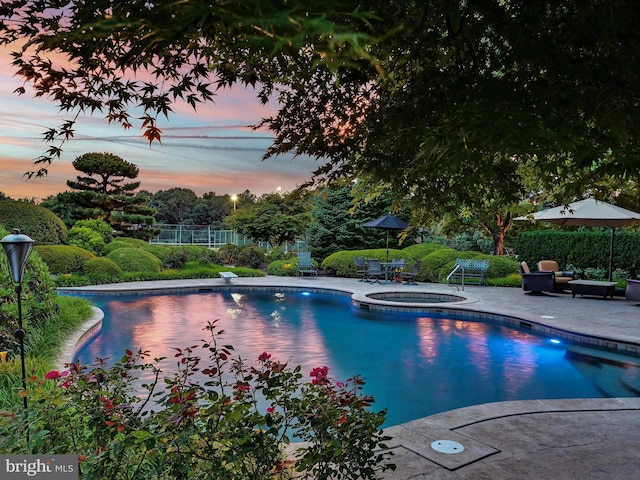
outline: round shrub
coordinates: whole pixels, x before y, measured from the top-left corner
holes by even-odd
[[[113,240],[116,241],[123,242],[127,244],[127,246],[132,247],[141,247],[149,244],[148,242],[140,239],[128,237],[117,237]]]
[[[136,247],[153,255],[162,261],[163,265],[171,254],[173,249],[171,246],[153,245],[146,243],[138,247]]]
[[[67,229],[64,223],[58,216],[48,209],[41,206],[23,202],[11,201],[0,201],[0,225],[10,232],[13,228],[19,228],[22,233],[32,238],[36,245],[57,245],[66,243],[67,237]]]
[[[115,250],[122,248],[129,248],[131,247],[130,243],[118,240],[115,240],[105,245],[104,252],[105,256],[109,254]]]
[[[238,262],[239,249],[241,248],[233,244],[226,244],[221,246],[218,250],[220,257],[221,263],[224,265],[234,265]]]
[[[489,268],[487,274],[488,278],[499,278],[508,277],[515,274],[519,276],[518,262],[513,258],[503,256],[485,255],[481,255],[480,258],[489,260]]]
[[[403,254],[407,257],[413,259],[420,259],[433,252],[437,250],[449,248],[445,245],[436,243],[424,243],[420,244],[415,244],[402,249]]]
[[[277,260],[270,263],[267,270],[268,274],[272,275],[281,276],[296,276],[297,271],[296,262],[296,258],[290,259]],[[316,263],[313,260],[312,263]]]
[[[431,282],[439,282],[445,278],[446,278],[457,258],[472,258],[464,253],[447,247],[443,249],[438,249],[423,257],[420,270],[419,280]]]
[[[87,261],[95,257],[90,251],[80,247],[72,245],[58,245],[40,246],[36,245],[34,248],[47,266],[50,273],[57,275],[61,274],[78,273],[83,271]]]
[[[120,267],[123,272],[160,272],[162,265],[162,261],[153,255],[139,248],[126,247],[115,250],[108,254],[107,258],[111,260]]]
[[[104,253],[105,243],[103,238],[100,233],[88,227],[79,226],[73,226],[68,232],[68,244],[83,248],[97,255],[101,255]]]
[[[91,278],[106,278],[121,279],[123,275],[122,269],[110,259],[102,257],[95,257],[85,263],[84,273]]]
[[[238,255],[236,266],[243,266],[257,269],[261,267],[265,261],[265,249],[261,247],[254,245],[247,245],[239,248]]]
[[[113,240],[113,229],[108,223],[101,219],[87,219],[85,220],[79,220],[74,223],[73,227],[86,227],[98,233],[102,238],[104,243],[107,244]]]

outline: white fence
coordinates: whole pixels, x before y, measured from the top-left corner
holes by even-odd
[[[210,248],[216,249],[226,244],[233,244],[239,246],[256,243],[267,250],[272,248],[269,243],[261,242],[256,242],[251,239],[231,230],[225,230],[209,225],[187,225],[165,224],[156,224],[153,228],[158,228],[162,230],[160,234],[150,240],[149,243],[153,244],[177,246],[190,245],[204,246]],[[299,241],[294,245],[285,245],[285,251],[292,249],[301,249],[305,246],[303,241]]]

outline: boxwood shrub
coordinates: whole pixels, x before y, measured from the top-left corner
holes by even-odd
[[[121,248],[113,251],[107,255],[107,258],[114,262],[124,272],[159,272],[162,267],[162,261],[153,255],[139,248],[128,247],[126,248]]]
[[[297,272],[297,258],[286,259],[278,260],[271,262],[268,267],[267,271],[269,275],[284,276],[296,276]],[[317,269],[318,265],[317,262],[312,259],[312,263]]]
[[[51,274],[59,275],[62,274],[82,272],[87,261],[95,257],[90,251],[80,247],[72,245],[52,245],[42,246],[36,245],[34,248],[46,264]]]
[[[115,250],[122,248],[131,248],[131,244],[130,243],[119,240],[115,240],[105,245],[104,252],[106,256]]]
[[[119,266],[110,259],[102,257],[96,257],[85,262],[84,272],[88,277],[92,278],[96,277],[101,278],[113,278],[115,282],[123,277],[123,271]]]
[[[56,245],[66,243],[67,235],[67,229],[63,221],[55,214],[47,208],[29,203],[14,201],[0,201],[0,226],[4,227],[8,232],[15,228],[19,228],[23,234],[27,235],[33,239],[36,245]]]

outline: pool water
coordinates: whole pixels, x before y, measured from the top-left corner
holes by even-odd
[[[566,347],[529,333],[494,324],[451,318],[441,318],[434,314],[372,312],[355,307],[348,296],[302,292],[247,290],[240,289],[191,294],[135,296],[97,296],[89,298],[105,312],[102,333],[78,352],[77,356],[82,362],[91,363],[97,358],[119,359],[126,348],[150,350],[151,357],[168,356],[162,370],[171,370],[175,363],[172,349],[194,345],[206,337],[205,327],[208,321],[219,319],[218,326],[226,331],[222,342],[234,345],[237,354],[253,362],[265,350],[275,359],[302,365],[305,375],[315,367],[328,365],[332,379],[340,381],[359,373],[366,379],[365,393],[375,396],[374,410],[388,409],[386,427],[444,411],[475,404],[508,400],[634,396],[632,392],[621,387],[603,387],[598,382],[598,365],[565,356]],[[625,367],[616,367],[623,373]]]

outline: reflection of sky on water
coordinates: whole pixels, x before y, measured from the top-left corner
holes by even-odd
[[[384,314],[356,309],[347,296],[253,291],[239,289],[232,292],[153,296],[96,297],[95,302],[106,313],[103,333],[79,353],[82,361],[89,362],[96,357],[120,358],[125,348],[149,350],[153,356],[169,356],[162,368],[169,371],[176,364],[172,349],[195,345],[206,336],[205,328],[208,321],[219,320],[217,326],[226,330],[221,343],[234,345],[236,354],[253,363],[264,350],[275,359],[303,365],[302,373],[307,375],[313,367],[329,365],[332,378],[340,381],[359,373],[366,379],[365,392],[376,397],[376,409],[389,408],[388,426],[441,411],[486,402],[523,399],[599,397],[603,394],[566,358],[564,349],[525,332],[515,331],[494,324],[402,314]]]

